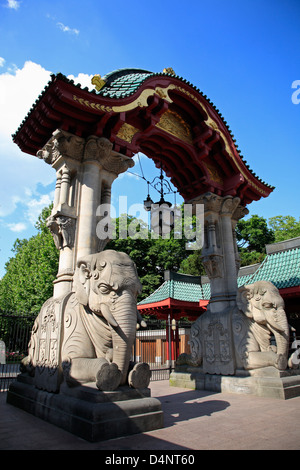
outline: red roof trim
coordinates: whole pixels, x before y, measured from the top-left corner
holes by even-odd
[[[131,157],[139,150],[147,154],[156,162],[156,149],[163,142],[164,153],[161,157],[164,169],[185,200],[191,200],[208,191],[223,195],[240,196],[242,206],[269,195],[273,188],[263,182],[250,170],[240,155],[229,130],[223,119],[212,103],[190,85],[175,77],[164,75],[147,79],[133,95],[120,99],[108,99],[95,93],[79,88],[61,76],[54,77],[32,108],[13,138],[22,151],[35,155],[38,150],[43,147],[55,130],[59,128],[83,137],[90,135],[104,136],[110,139],[116,151]],[[190,128],[192,143],[180,138],[181,131],[175,135],[170,134],[165,127],[157,127],[161,117],[170,108],[170,112],[179,116],[189,114],[191,118]],[[135,133],[132,139],[123,140],[119,132],[124,123],[131,125]],[[139,100],[142,96],[144,101],[141,107]],[[187,167],[187,172],[176,170]],[[147,102],[148,90],[152,91]]]
[[[148,310],[146,309],[168,308],[175,308],[196,309],[201,308],[205,305],[201,305],[200,302],[206,302],[205,306],[209,302],[207,301],[192,302],[176,300],[171,298],[167,298],[167,299],[160,301],[147,304],[138,305],[137,307],[139,311]]]
[[[295,287],[291,287],[279,289],[280,295],[284,297],[287,296],[297,295],[298,297],[300,294],[300,286],[293,286]]]

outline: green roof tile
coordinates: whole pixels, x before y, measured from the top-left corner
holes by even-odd
[[[102,78],[107,81],[103,88],[99,91],[99,95],[111,98],[116,98],[129,96],[134,93],[147,78],[148,78],[157,74],[151,72],[139,69],[120,69],[110,73]]]
[[[286,288],[300,285],[300,247],[267,255],[264,261],[252,277],[251,283],[261,280],[266,280],[271,282],[278,288]]]
[[[145,299],[139,302],[139,306],[140,305],[163,301],[169,298],[182,301],[199,302],[199,299],[205,299],[203,292],[202,286],[200,284],[196,284],[181,282],[180,281],[168,280],[163,283],[160,287],[149,296]]]
[[[268,254],[263,262],[253,274],[246,275],[238,277],[238,287],[256,282],[260,280],[264,280],[272,282],[277,288],[281,289],[289,287],[300,286],[300,246],[293,249],[275,253]],[[205,283],[202,285],[190,282],[185,282],[171,279],[164,282],[158,289],[145,299],[138,304],[141,305],[157,302],[170,298],[184,301],[197,302],[200,300],[209,300],[210,296],[210,283]]]

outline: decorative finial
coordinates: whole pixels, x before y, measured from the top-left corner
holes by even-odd
[[[106,80],[103,80],[99,74],[97,74],[92,77],[91,82],[94,86],[95,85],[96,90],[99,91],[102,89],[106,82]]]
[[[168,68],[164,68],[163,71],[163,73],[170,74],[176,76],[176,74],[174,70],[172,69],[174,68],[169,67]]]

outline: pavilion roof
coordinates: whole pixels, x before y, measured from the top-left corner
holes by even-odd
[[[146,298],[138,303],[141,305],[158,302],[169,298],[172,299],[185,302],[192,302],[199,303],[199,299],[205,299],[201,283],[201,277],[191,276],[185,275],[181,275],[177,273],[166,271],[165,274],[165,279],[162,285]]]
[[[256,282],[261,280],[270,281],[284,294],[284,289],[298,288],[300,294],[300,236],[286,241],[265,246],[268,254],[262,263],[248,266],[240,268],[237,282],[239,287]],[[178,278],[167,275],[162,285],[148,297],[139,302],[139,306],[161,302],[168,298],[189,302],[197,302],[210,299],[210,284],[206,277],[202,277],[202,286],[198,278],[191,276],[187,276],[186,279],[177,274]]]
[[[168,69],[163,72],[155,73],[142,69],[127,68],[114,71],[102,77],[98,76],[100,85],[97,91],[82,87],[62,74],[52,75],[50,81],[37,99],[13,136],[14,142],[26,153],[34,155],[47,143],[57,128],[81,137],[92,135],[107,137],[112,143],[115,151],[130,157],[140,151],[151,157],[158,166],[162,164],[164,170],[186,201],[190,201],[207,192],[214,192],[221,195],[236,195],[241,198],[241,204],[246,205],[270,194],[275,187],[266,183],[251,169],[239,150],[236,140],[226,121],[214,104],[206,95],[188,81]],[[176,171],[180,167],[182,171]]]
[[[261,280],[271,281],[279,290],[295,287],[300,287],[300,237],[267,246],[267,256],[253,275],[253,276],[247,279],[247,283],[252,283]]]

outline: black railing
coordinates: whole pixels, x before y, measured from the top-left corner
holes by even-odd
[[[28,345],[30,339],[32,327],[36,316],[28,314],[17,315],[8,313],[0,312],[0,392],[7,390],[10,384],[16,377],[19,372],[20,362],[27,355]]]
[[[32,329],[36,315],[22,314],[17,315],[0,311],[0,392],[8,389],[10,383],[15,380],[19,372],[20,362],[27,354]],[[147,324],[147,328],[141,328],[137,333],[137,338],[133,353],[133,359],[138,362],[148,362],[152,371],[151,381],[158,380],[168,379],[174,363],[167,338],[170,330],[172,326],[168,320],[159,320],[150,318],[146,320]],[[184,328],[188,330],[192,324],[181,320],[176,323],[179,329]]]
[[[192,323],[184,320],[173,321],[168,317],[164,320],[151,318],[147,320],[147,328],[141,328],[137,333],[135,348],[135,362],[145,362],[149,364],[152,372],[151,381],[163,380],[169,378],[171,372],[174,368],[176,359],[179,354],[183,352],[189,353],[189,334]]]

